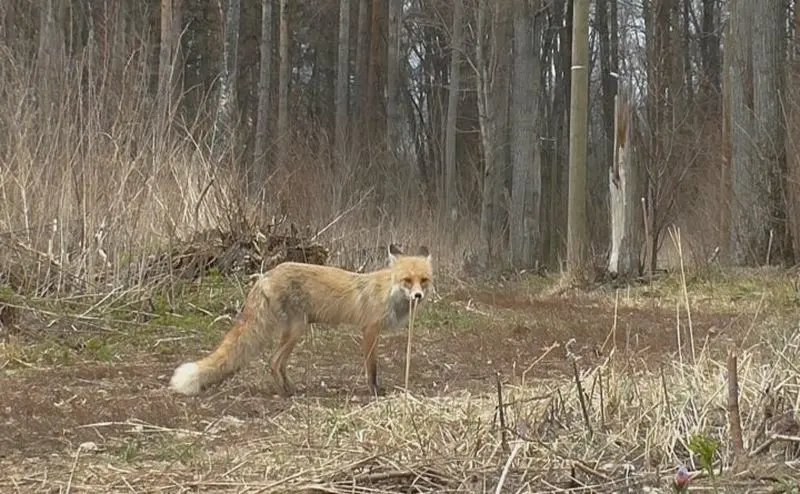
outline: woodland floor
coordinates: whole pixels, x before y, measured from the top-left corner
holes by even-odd
[[[278,398],[265,367],[268,354],[226,382],[195,397],[178,396],[167,389],[169,377],[179,363],[195,359],[212,349],[229,327],[230,320],[214,321],[221,314],[233,315],[243,290],[218,279],[211,287],[191,288],[155,303],[146,322],[123,317],[122,294],[116,307],[88,313],[75,301],[17,301],[22,316],[14,327],[0,330],[0,489],[4,492],[182,492],[298,492],[302,473],[283,474],[271,442],[285,436],[298,437],[298,430],[287,431],[281,415],[326,410],[353,415],[370,404],[360,363],[358,334],[354,329],[315,327],[294,352],[288,371],[298,389],[293,399]],[[451,396],[495,396],[498,372],[505,384],[520,386],[540,380],[574,382],[571,362],[565,356],[565,347],[581,357],[578,364],[584,370],[613,358],[659,370],[692,356],[686,333],[688,321],[677,274],[652,284],[617,290],[603,285],[588,291],[553,291],[554,280],[537,277],[487,282],[450,282],[417,318],[409,388],[416,401]],[[742,350],[758,343],[767,327],[797,326],[798,297],[790,277],[774,274],[723,275],[715,272],[687,280],[695,352],[717,354],[721,362],[731,345]],[[402,330],[382,335],[378,373],[390,400],[402,395],[407,333]],[[306,418],[306,442],[295,448],[325,447],[317,418]],[[326,476],[319,470],[305,480],[323,487]],[[567,492],[529,484],[527,492]],[[677,317],[684,337],[682,352],[678,357]],[[348,492],[342,488],[308,488],[307,492]],[[271,455],[272,467],[256,460],[258,455]],[[505,460],[485,477],[497,479]],[[452,484],[448,490],[469,490]]]

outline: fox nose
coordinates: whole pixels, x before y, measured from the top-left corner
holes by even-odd
[[[421,301],[423,297],[423,293],[421,292],[415,292],[413,295],[414,300],[417,301]]]

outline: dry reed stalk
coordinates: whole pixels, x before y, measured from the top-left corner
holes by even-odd
[[[409,389],[410,361],[411,361],[411,353],[413,334],[413,330],[417,306],[413,299],[409,299],[409,307],[408,330],[405,370],[405,378],[404,382],[406,393]]]
[[[697,363],[694,341],[693,328],[690,305],[687,288],[683,254],[680,230],[679,228],[672,226],[669,231],[671,237],[678,253],[680,266],[682,294],[683,294],[687,317],[692,358],[693,363]]]

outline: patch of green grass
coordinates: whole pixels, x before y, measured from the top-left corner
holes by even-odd
[[[71,297],[59,300],[21,296],[0,286],[0,299],[23,308],[24,319],[19,325],[26,330],[13,341],[0,342],[0,361],[10,367],[25,367],[33,365],[65,365],[86,361],[110,363],[135,353],[172,354],[217,344],[224,330],[229,327],[243,300],[243,287],[236,281],[216,275],[197,282],[176,282],[168,289],[152,295],[140,292],[107,296],[99,295]]]
[[[140,455],[141,444],[139,438],[134,438],[125,441],[117,447],[111,449],[111,453],[113,454],[126,463],[133,463]]]
[[[471,312],[455,304],[449,303],[445,301],[439,301],[420,310],[415,321],[415,325],[434,328],[463,329],[469,329],[474,325],[479,323],[486,317],[481,314],[475,312]]]
[[[130,437],[122,440],[109,447],[108,452],[123,462],[130,464],[145,461],[178,462],[189,465],[202,452],[202,445],[195,441],[184,441],[171,437]]]
[[[759,304],[779,310],[791,309],[800,306],[800,297],[793,281],[789,276],[772,268],[754,269],[725,270],[714,268],[688,270],[685,275],[686,283],[686,292],[693,307],[709,310],[753,309]],[[666,278],[658,279],[651,284],[631,286],[630,290],[620,289],[620,303],[635,304],[647,300],[674,305],[677,299],[683,303],[684,295],[680,271],[673,271]],[[614,290],[609,290],[612,301]]]
[[[105,339],[96,337],[92,337],[85,342],[86,354],[95,360],[107,363],[111,363],[117,355],[117,351],[118,344],[113,341],[109,341]]]
[[[26,344],[17,338],[0,344],[0,363],[3,369],[12,372],[32,366],[45,366],[68,365],[75,361],[76,353],[72,348],[53,338],[31,344]]]

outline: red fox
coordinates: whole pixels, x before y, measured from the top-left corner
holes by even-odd
[[[243,309],[236,322],[215,351],[201,360],[180,365],[175,371],[170,382],[171,389],[186,395],[194,395],[209,385],[217,383],[232,375],[260,353],[274,335],[279,335],[279,344],[271,359],[270,371],[281,395],[287,397],[294,394],[294,388],[286,376],[287,360],[309,323],[359,326],[362,331],[362,344],[368,384],[373,395],[382,394],[377,377],[377,345],[381,329],[401,327],[407,323],[410,302],[418,307],[433,288],[431,256],[424,245],[415,255],[405,255],[394,243],[388,246],[389,267],[363,275],[334,267],[288,262],[279,264],[261,277],[248,293]]]

